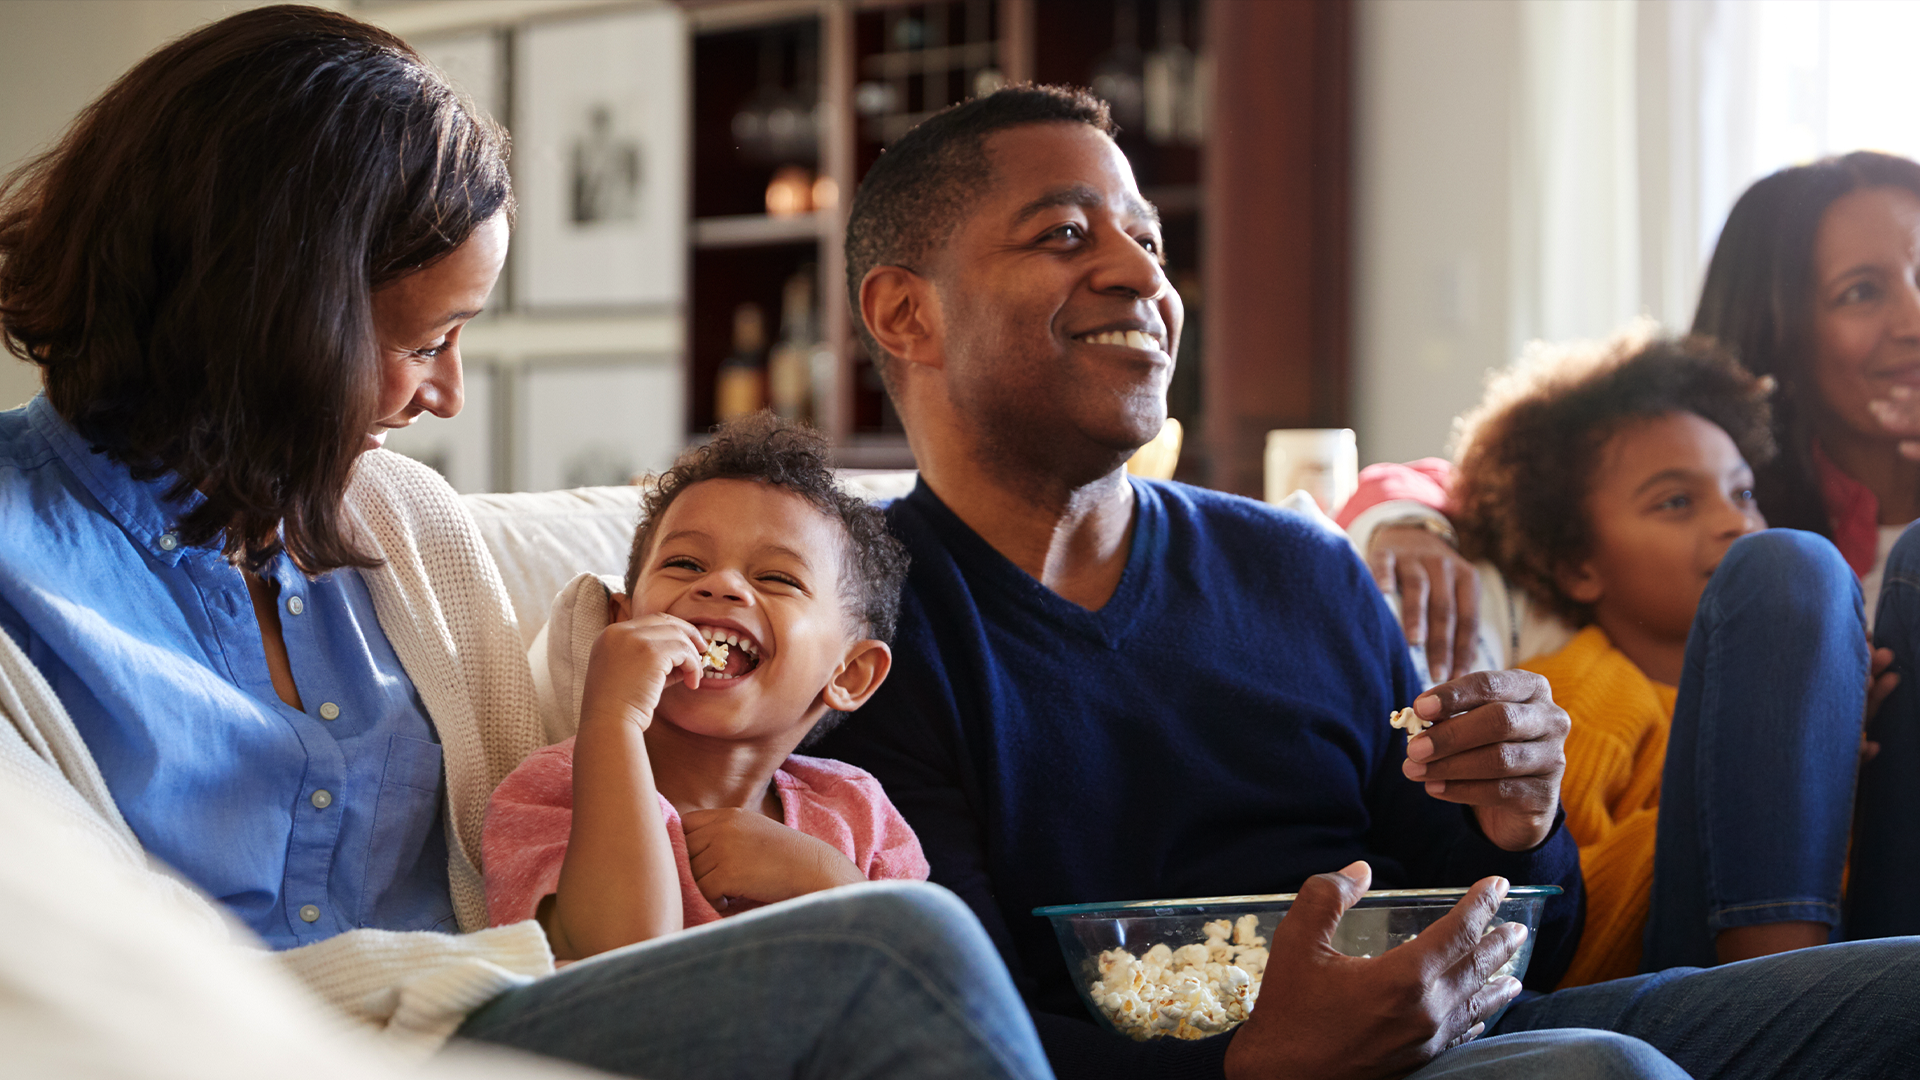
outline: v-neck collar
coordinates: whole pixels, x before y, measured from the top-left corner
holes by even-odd
[[[1129,475],[1127,479],[1133,495],[1133,518],[1129,530],[1129,548],[1121,579],[1106,604],[1094,611],[1062,597],[1005,556],[956,515],[921,478],[903,501],[921,513],[939,542],[948,550],[965,576],[988,591],[975,599],[985,606],[997,599],[1013,607],[1015,615],[1033,615],[1061,628],[1073,630],[1112,650],[1123,646],[1159,586],[1159,578],[1151,565],[1166,549],[1167,522],[1160,494],[1150,482]]]

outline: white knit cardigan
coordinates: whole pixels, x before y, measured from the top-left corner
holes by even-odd
[[[383,563],[363,573],[380,623],[430,716],[444,748],[450,890],[462,935],[356,929],[312,945],[273,954],[318,995],[354,1018],[422,1051],[439,1046],[471,1011],[502,992],[554,970],[544,932],[532,921],[486,931],[486,909],[480,863],[482,820],[491,791],[520,760],[544,743],[530,670],[501,577],[468,512],[437,473],[398,454],[378,449],[361,455],[345,503],[360,538]],[[48,804],[145,872],[154,889],[202,909],[209,920],[226,921],[217,906],[151,863],[109,795],[104,779],[69,716],[40,673],[7,634],[0,637],[0,772],[44,796]]]

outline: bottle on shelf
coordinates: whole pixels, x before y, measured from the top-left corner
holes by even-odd
[[[765,190],[765,206],[767,214],[772,217],[789,217],[809,213],[816,209],[814,202],[815,177],[810,169],[799,165],[786,165],[776,170]]]
[[[1150,141],[1161,144],[1180,142],[1197,143],[1202,135],[1196,113],[1197,70],[1194,53],[1183,44],[1181,31],[1182,7],[1180,0],[1159,0],[1159,46],[1144,59],[1143,106],[1145,132]]]
[[[733,323],[733,350],[719,367],[715,389],[715,420],[722,423],[757,411],[764,407],[766,394],[763,355],[765,348],[764,318],[758,304],[742,303],[735,309]]]
[[[768,361],[768,401],[776,414],[787,420],[811,420],[812,375],[811,356],[814,350],[813,267],[809,265],[790,276],[783,289],[780,340],[773,348]]]

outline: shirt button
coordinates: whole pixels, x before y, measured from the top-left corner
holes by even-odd
[[[174,550],[178,547],[179,543],[178,537],[175,533],[169,532],[161,535],[158,539],[158,546],[164,551],[170,552]]]
[[[330,792],[324,789],[318,789],[311,795],[310,802],[316,809],[325,809],[331,805],[333,798]]]
[[[322,719],[329,721],[337,719],[340,714],[340,710],[336,703],[330,702],[324,702],[319,709],[319,714]]]
[[[305,606],[303,599],[297,595],[290,597],[287,601],[287,609],[291,614],[296,616],[300,615],[304,612]]]
[[[298,911],[298,914],[301,919],[308,923],[316,922],[320,916],[320,911],[318,907],[311,904],[302,906]]]

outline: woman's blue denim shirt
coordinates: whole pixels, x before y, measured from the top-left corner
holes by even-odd
[[[368,591],[358,572],[343,569],[309,580],[282,553],[262,573],[279,586],[280,618],[304,712],[283,703],[272,686],[256,616],[243,576],[216,551],[182,545],[171,529],[188,505],[164,500],[171,476],[144,482],[85,442],[40,395],[24,407],[0,413],[0,624],[52,685],[92,752],[119,808],[146,849],[225,905],[276,949],[307,944],[352,928],[452,929],[440,745],[419,698],[377,621]]]

